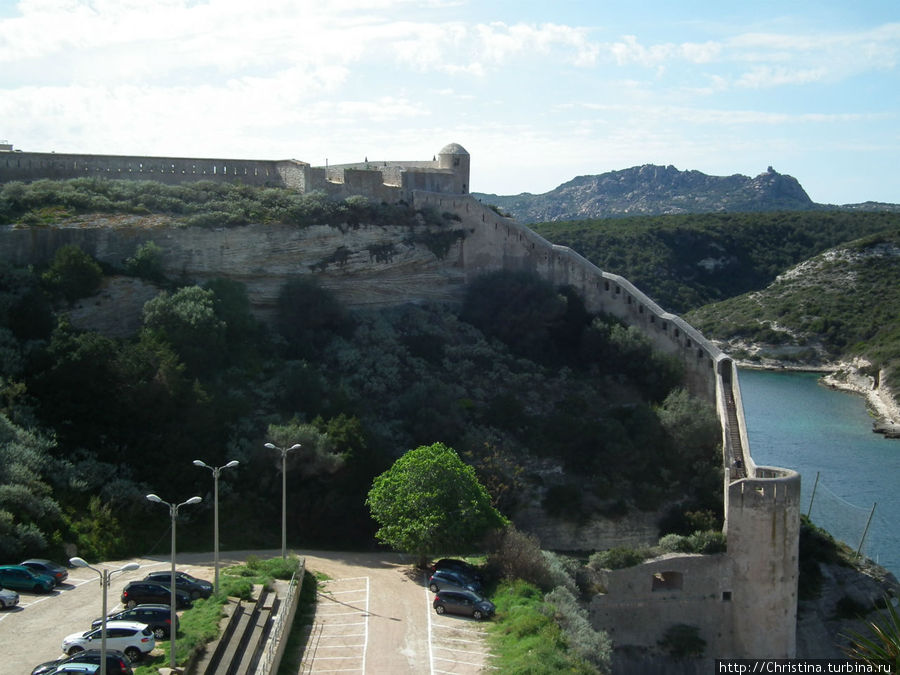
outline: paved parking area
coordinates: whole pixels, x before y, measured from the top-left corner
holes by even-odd
[[[89,630],[92,621],[102,615],[102,598],[99,575],[90,569],[71,568],[66,582],[48,594],[20,592],[20,604],[14,609],[0,612],[0,653],[2,657],[2,672],[12,675],[28,675],[36,664],[61,657],[60,645],[64,637],[74,632]],[[119,601],[122,589],[129,581],[141,578],[152,570],[165,569],[169,564],[163,560],[134,560],[141,565],[139,569],[112,575],[107,596],[109,613],[122,606]],[[116,569],[131,561],[118,561],[107,564],[110,569]]]
[[[320,585],[314,619],[301,666],[300,673],[366,673],[366,653],[368,645],[369,603],[369,576],[329,580]]]
[[[431,675],[436,675],[445,673],[462,674],[466,675],[484,672],[492,669],[487,664],[489,653],[485,640],[485,630],[484,623],[468,617],[449,615],[439,615],[434,612],[432,604],[435,595],[425,588],[426,602],[428,614]],[[427,577],[422,583],[427,586]]]
[[[482,623],[466,618],[435,614],[431,606],[433,595],[427,588],[421,571],[413,567],[408,558],[394,553],[302,552],[308,570],[328,576],[315,609],[314,631],[298,673],[362,673],[378,675],[473,673],[489,670]],[[92,620],[100,616],[102,599],[98,575],[89,569],[70,569],[67,582],[51,594],[20,593],[21,603],[16,609],[0,612],[0,672],[4,675],[28,675],[36,664],[60,657],[60,643],[65,635],[88,628]],[[169,568],[169,560],[162,558],[133,560],[142,566],[137,570],[114,575],[108,593],[109,612],[118,608],[122,588],[129,581],[142,578],[150,571]],[[211,554],[179,554],[179,568],[206,579],[213,579]],[[243,560],[250,552],[260,557],[279,555],[280,551],[223,552],[222,565]],[[109,562],[105,566],[113,570],[132,560]]]
[[[321,584],[308,646],[299,672],[303,674],[345,673],[438,675],[443,673],[472,674],[492,670],[487,664],[489,653],[484,637],[485,625],[472,619],[450,615],[438,616],[432,608],[433,594],[427,588],[427,578],[404,558],[395,554],[311,554],[305,556],[308,571],[326,574],[329,578]]]

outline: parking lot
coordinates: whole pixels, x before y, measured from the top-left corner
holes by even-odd
[[[35,665],[61,656],[60,646],[64,637],[74,632],[89,630],[92,621],[102,615],[102,599],[99,574],[89,569],[71,568],[67,581],[47,595],[20,591],[20,604],[13,609],[0,612],[0,651],[3,655],[2,671],[11,675],[29,674]],[[112,575],[108,595],[108,612],[121,607],[120,598],[122,589],[129,581],[140,579],[151,571],[168,568],[169,562],[162,560],[134,560],[141,565],[139,569]],[[109,562],[110,569],[118,568],[130,561]]]
[[[487,652],[483,637],[484,624],[464,617],[436,615],[430,605],[434,596],[426,587],[422,572],[414,568],[405,557],[391,553],[302,552],[308,569],[326,576],[317,602],[312,634],[300,668],[300,673],[382,673],[401,674],[477,673],[483,670]],[[66,583],[49,595],[20,593],[21,606],[0,613],[0,652],[3,656],[2,673],[28,675],[36,664],[59,657],[60,644],[64,636],[90,627],[90,622],[101,615],[101,596],[98,574],[88,569],[72,568]],[[118,599],[125,584],[155,570],[168,569],[168,559],[137,559],[141,569],[113,575],[108,595],[109,611],[121,606]],[[213,579],[211,554],[180,554],[178,568],[202,578]],[[223,564],[244,560],[248,552],[222,554]],[[109,568],[120,567],[129,561],[109,562]],[[273,552],[254,552],[262,558]]]

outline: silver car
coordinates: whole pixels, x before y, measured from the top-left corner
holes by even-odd
[[[19,594],[14,591],[0,587],[0,610],[10,608],[16,606],[19,602]]]

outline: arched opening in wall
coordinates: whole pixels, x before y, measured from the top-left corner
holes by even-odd
[[[667,571],[654,573],[652,577],[652,592],[682,590],[683,584],[683,573],[674,571]]]
[[[643,314],[644,312],[644,307],[643,305],[639,305],[638,308],[638,312],[639,314]]]
[[[610,289],[610,285],[609,281],[605,281],[604,284],[604,290],[608,292]]]
[[[674,335],[676,338],[680,336],[680,329],[676,328],[675,327]]]
[[[667,331],[668,330],[668,326],[667,322],[663,321],[662,323],[661,321],[661,328],[663,331]]]

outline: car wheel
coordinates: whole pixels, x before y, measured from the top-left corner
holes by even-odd
[[[200,596],[200,592],[195,590],[191,592],[191,596],[192,600],[195,600],[199,598]]]
[[[80,652],[84,650],[82,648],[77,646],[72,646],[66,653],[70,656],[71,656]]]
[[[124,650],[125,655],[132,664],[139,660],[142,654],[140,650],[135,647],[129,647]]]
[[[477,620],[481,620],[483,617],[483,613],[479,610],[475,610],[473,613],[473,617]]]
[[[442,605],[437,605],[435,608],[436,613],[442,616],[445,612],[445,607]]]
[[[164,639],[168,637],[166,629],[165,630],[162,626],[158,626],[153,629],[153,632],[155,639],[160,640]]]
[[[6,608],[6,607],[5,603],[1,600],[0,601],[0,610],[5,610]]]
[[[137,604],[138,603],[134,600],[130,600],[125,603],[126,608],[130,609],[134,608]]]
[[[429,588],[432,592],[437,593],[439,590],[439,586],[438,588],[437,584],[432,583]]]
[[[44,591],[45,589],[39,584],[35,584],[33,590],[35,593],[39,593]]]

